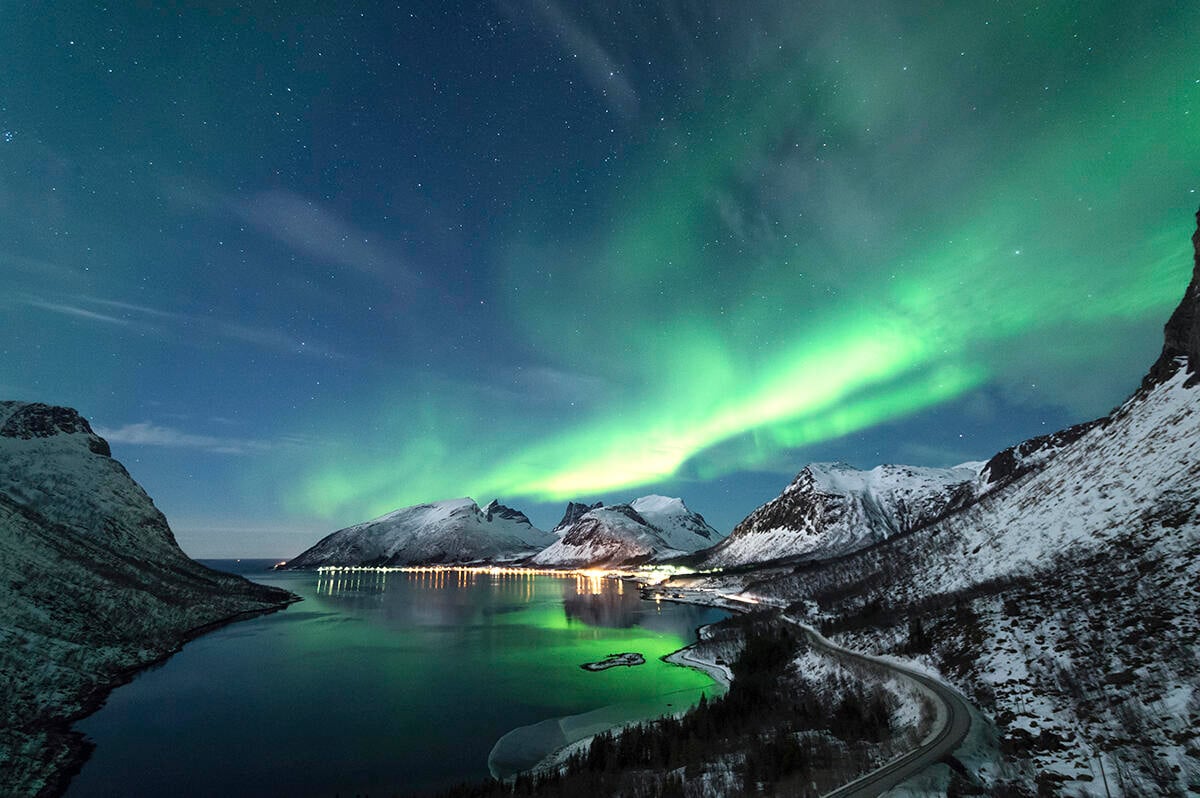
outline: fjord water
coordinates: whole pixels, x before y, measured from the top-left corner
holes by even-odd
[[[578,577],[472,575],[463,572],[350,574],[328,578],[309,572],[270,572],[264,562],[208,562],[292,591],[306,599],[284,611],[227,626],[188,643],[181,652],[113,692],[104,708],[74,726],[96,743],[95,751],[68,789],[68,796],[165,795],[402,795],[488,776],[488,756],[498,739],[521,727],[545,728],[550,719],[580,715],[612,721],[654,716],[683,709],[717,688],[707,675],[658,660],[693,640],[695,627],[724,617],[719,610],[643,601],[635,587],[615,580]],[[589,673],[579,666],[626,650],[642,653],[647,664]]]

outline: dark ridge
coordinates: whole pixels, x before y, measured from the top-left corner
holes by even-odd
[[[1192,386],[1200,382],[1200,314],[1200,210],[1197,214],[1197,230],[1193,233],[1194,263],[1193,275],[1182,299],[1164,327],[1164,344],[1161,354],[1142,382],[1143,389],[1148,389],[1172,377],[1180,366],[1178,358],[1186,358],[1189,377],[1187,385]]]
[[[107,442],[95,434],[86,420],[74,409],[37,403],[14,403],[18,407],[0,428],[0,437],[5,437],[22,439],[47,438],[60,434],[73,434],[80,433],[92,436],[88,444],[91,451],[104,456],[111,457],[111,451]]]
[[[529,518],[522,512],[506,506],[499,503],[498,499],[493,499],[484,509],[484,513],[487,521],[491,521],[496,517],[507,520],[511,520],[527,524],[531,524]]]
[[[603,506],[602,502],[597,502],[591,505],[571,501],[568,503],[562,519],[555,527],[556,530],[564,528],[573,524],[582,516],[593,509],[597,509]]]
[[[1058,431],[1026,440],[1005,449],[993,456],[986,464],[982,473],[986,474],[986,483],[995,485],[1011,481],[1039,467],[1029,462],[1030,458],[1040,452],[1049,452],[1060,449],[1076,441],[1093,428],[1102,425],[1108,421],[1107,417],[1074,425]]]

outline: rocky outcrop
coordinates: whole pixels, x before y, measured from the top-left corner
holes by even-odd
[[[1181,301],[1164,327],[1164,345],[1159,357],[1143,380],[1143,388],[1149,388],[1170,378],[1178,367],[1182,359],[1186,359],[1185,367],[1191,376],[1187,384],[1191,386],[1200,381],[1200,210],[1197,214],[1197,230],[1193,233],[1194,265],[1192,278]]]
[[[498,519],[532,527],[530,520],[523,512],[508,507],[502,504],[498,500],[494,499],[484,508],[485,521],[489,522]]]
[[[588,512],[602,507],[603,503],[599,502],[589,505],[572,501],[568,503],[561,520],[555,527],[553,531],[556,533],[574,524],[581,517]]]
[[[86,420],[74,409],[47,405],[40,403],[11,402],[0,402],[0,418],[4,419],[0,432],[0,437],[23,439],[48,438],[60,434],[81,434],[86,436],[89,449],[94,453],[107,457],[111,457],[111,450],[107,442],[95,434]]]
[[[1107,423],[1107,417],[1071,426],[1059,431],[1027,440],[1009,447],[994,455],[986,464],[981,474],[981,478],[990,488],[1007,483],[1041,467],[1062,448],[1076,441],[1092,429]]]

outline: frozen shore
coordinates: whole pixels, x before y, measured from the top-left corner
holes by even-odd
[[[492,776],[499,779],[511,778],[524,771],[540,771],[558,766],[576,751],[586,746],[595,735],[669,714],[679,714],[688,709],[701,694],[718,695],[727,690],[731,677],[728,667],[705,659],[697,654],[693,643],[662,658],[665,662],[702,671],[716,682],[715,689],[699,691],[690,689],[680,692],[695,696],[685,704],[666,700],[679,694],[667,694],[652,702],[611,705],[580,714],[549,719],[512,730],[498,740],[488,757],[488,767]]]

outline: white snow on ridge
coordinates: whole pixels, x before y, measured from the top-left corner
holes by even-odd
[[[805,556],[819,559],[842,555],[919,526],[981,493],[980,472],[983,464],[973,462],[947,469],[885,464],[866,471],[841,463],[816,463],[806,466],[779,496],[752,512],[710,555],[705,564],[716,566],[733,566],[788,557]]]
[[[472,499],[464,497],[397,509],[372,520],[334,532],[300,555],[289,561],[289,566],[298,568],[333,565],[447,563],[515,559],[532,554],[552,542],[553,536],[533,527],[521,513],[506,517],[498,513],[488,516]]]
[[[614,565],[633,560],[644,560],[667,548],[657,530],[632,518],[624,512],[621,505],[593,509],[582,516],[572,525],[564,530],[556,541],[533,558],[533,562],[542,565],[580,566],[591,565]]]
[[[681,499],[650,494],[635,500],[631,504],[595,508],[583,514],[572,524],[560,530],[558,540],[535,557],[533,561],[538,564],[572,566],[607,565],[668,559],[708,547],[719,539],[719,535],[700,515],[689,510]]]
[[[720,538],[720,534],[704,521],[703,517],[687,508],[682,499],[651,494],[634,500],[630,506],[648,522],[660,530],[660,536],[670,549],[682,552],[691,552],[714,545]]]
[[[985,462],[973,462],[947,469],[902,465],[881,465],[865,471],[857,469],[843,463],[815,463],[808,466],[813,476],[813,483],[821,492],[846,496],[856,493],[879,497],[875,502],[882,504],[889,493],[899,493],[911,495],[941,490],[949,486],[977,479]],[[793,482],[787,490],[793,489],[798,482]]]
[[[1184,384],[1189,376],[1182,367],[1172,378],[1144,395],[1135,396],[1115,412],[1108,424],[1095,427],[1078,440],[1062,449],[1043,469],[941,521],[937,526],[955,534],[961,540],[951,568],[930,567],[923,578],[925,591],[948,591],[991,578],[1030,570],[1062,550],[1101,545],[1109,534],[1140,524],[1147,510],[1162,506],[1173,495],[1192,496],[1200,483],[1200,386],[1189,388]]]

